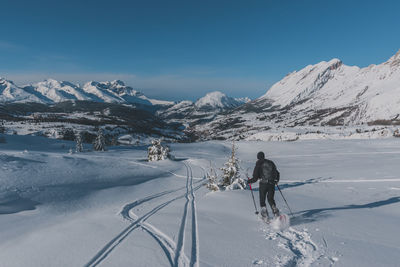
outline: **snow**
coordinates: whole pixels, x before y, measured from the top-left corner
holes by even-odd
[[[41,100],[34,95],[32,95],[17,86],[12,82],[0,77],[0,102],[7,102],[11,101],[19,103],[30,102],[41,102]]]
[[[272,219],[270,223],[272,227],[275,231],[284,231],[290,227],[290,217],[286,214],[280,214],[280,216],[276,218]]]
[[[195,120],[199,114],[190,121],[187,115],[179,121],[189,121],[190,130],[198,135],[200,140],[207,140],[218,139],[264,141],[289,141],[319,139],[355,139],[388,138],[392,137],[398,127],[400,115],[400,51],[387,61],[377,65],[371,65],[365,68],[360,68],[356,66],[348,66],[338,59],[323,61],[314,65],[309,65],[302,69],[288,74],[280,81],[276,83],[261,97],[238,107],[222,113],[218,113],[201,120]],[[206,99],[203,101],[214,102]]]
[[[272,86],[259,100],[272,100],[274,105],[278,105],[282,107],[292,104],[297,104],[293,111],[296,112],[307,110],[317,110],[331,108],[336,108],[357,106],[359,111],[350,116],[351,122],[359,124],[365,122],[382,119],[391,119],[396,117],[400,112],[400,88],[399,84],[400,76],[399,60],[400,50],[396,54],[387,61],[378,65],[371,65],[365,68],[361,68],[354,66],[348,66],[344,64],[338,59],[333,59],[327,62],[323,61],[317,64],[307,66],[301,70],[289,74],[280,81]]]
[[[126,86],[123,82],[119,80],[100,82],[92,81],[85,83],[82,87],[66,81],[61,82],[53,79],[47,79],[44,81],[19,87],[11,81],[0,78],[0,103],[11,102],[34,102],[50,104],[59,102],[79,100],[101,102],[127,104],[159,105],[164,106],[169,106],[174,104],[174,102],[154,99],[149,98],[129,86]]]
[[[77,86],[67,82],[60,82],[53,79],[46,79],[48,80],[31,85],[34,91],[38,92],[43,96],[42,99],[47,99],[47,102],[53,103],[57,102],[61,102],[71,100],[91,100],[90,96]]]
[[[399,140],[394,138],[367,140],[322,140],[287,142],[237,142],[237,154],[243,169],[254,168],[257,152],[261,150],[275,162],[281,174],[280,187],[294,214],[289,229],[277,230],[254,215],[254,208],[249,190],[235,190],[211,192],[203,185],[210,161],[219,168],[230,156],[231,143],[209,142],[186,144],[171,144],[171,153],[177,159],[154,162],[146,162],[147,147],[111,147],[105,152],[90,152],[67,154],[70,148],[74,149],[76,143],[29,136],[6,136],[7,143],[0,145],[0,266],[241,266],[398,266],[400,203],[399,193],[400,183],[400,157]],[[290,214],[278,190],[274,196],[281,212]],[[258,199],[258,190],[255,184],[255,195]]]
[[[195,103],[196,108],[200,108],[198,109],[204,108],[221,109],[230,108],[238,106],[243,103],[238,101],[233,98],[227,96],[223,93],[219,91],[213,91],[215,92],[208,93],[203,97],[197,100]],[[248,99],[244,100],[245,101]]]

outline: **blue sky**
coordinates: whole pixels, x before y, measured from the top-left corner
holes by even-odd
[[[254,98],[263,95],[269,87],[290,72],[321,61],[338,58],[348,65],[367,66],[385,61],[400,49],[399,17],[400,1],[341,1],[308,0],[244,1],[189,1],[146,0],[140,1],[14,1],[1,1],[0,34],[0,75],[21,84],[52,78],[77,82],[96,80],[120,79],[150,96],[173,100],[195,99],[210,91],[219,90],[236,97],[248,96]]]

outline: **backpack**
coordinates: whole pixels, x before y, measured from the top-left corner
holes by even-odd
[[[260,182],[265,183],[275,184],[276,179],[277,180],[279,181],[279,173],[276,168],[275,164],[272,161],[268,160],[264,160],[264,161],[261,168],[262,172],[262,174],[260,178],[261,179]]]

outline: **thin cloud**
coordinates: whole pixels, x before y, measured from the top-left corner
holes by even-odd
[[[0,40],[0,50],[11,51],[15,51],[24,50],[25,48],[24,46],[9,42],[8,41]]]

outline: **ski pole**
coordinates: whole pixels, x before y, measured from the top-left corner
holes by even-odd
[[[256,205],[254,196],[252,188],[250,183],[248,183],[248,184],[250,188],[253,201],[255,208],[255,214],[259,214],[258,209],[257,211],[257,207]],[[247,174],[247,178],[249,181],[249,177]]]
[[[294,217],[292,212],[283,194],[278,184],[276,184],[277,187],[282,196],[282,197],[286,204],[289,210],[292,217]]]

